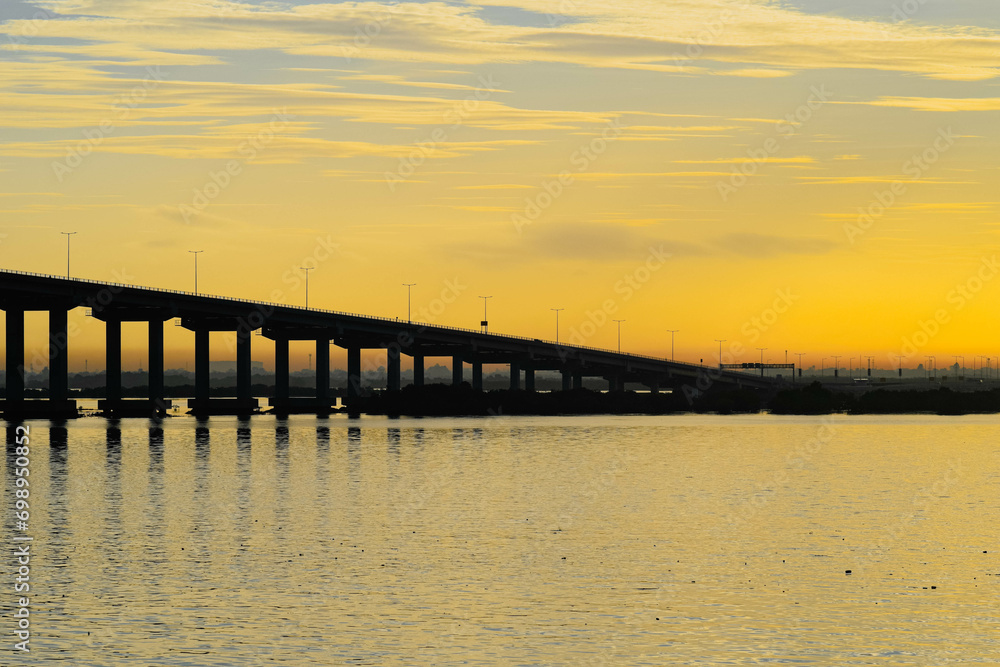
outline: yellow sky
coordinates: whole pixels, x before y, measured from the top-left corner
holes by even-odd
[[[1000,355],[997,275],[1000,22],[989,0],[914,3],[744,0],[415,2],[263,3],[192,0],[182,3],[65,0],[6,4],[0,12],[0,253],[5,269],[65,273],[67,231],[73,231],[72,274],[81,277],[191,290],[195,249],[202,292],[303,303],[303,266],[310,266],[310,305],[375,315],[406,317],[406,283],[413,283],[413,318],[476,328],[487,295],[492,331],[554,339],[557,307],[562,339],[614,349],[621,318],[623,350],[666,356],[674,328],[679,359],[716,361],[721,337],[740,362],[804,351],[807,366],[833,355],[877,355],[883,367],[901,353],[913,367],[928,355]],[[102,326],[80,313],[70,369],[103,367]],[[192,355],[188,333],[170,326],[168,365],[183,366]],[[145,336],[137,329],[124,366],[137,368]],[[254,356],[270,363],[269,347],[256,338]],[[220,337],[214,358],[233,357]],[[298,346],[295,358],[304,366],[308,348]]]

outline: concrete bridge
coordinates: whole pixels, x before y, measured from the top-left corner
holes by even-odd
[[[96,281],[0,270],[0,309],[6,311],[6,398],[1,407],[5,418],[70,418],[78,414],[68,388],[68,311],[82,306],[106,325],[106,398],[98,405],[106,414],[118,416],[164,414],[171,406],[164,389],[164,322],[176,318],[195,335],[195,398],[188,403],[194,414],[250,414],[261,407],[251,391],[251,340],[258,330],[275,345],[275,395],[269,402],[276,413],[329,412],[337,401],[330,387],[330,342],[347,350],[348,376],[345,402],[349,409],[361,395],[361,353],[364,348],[386,350],[387,392],[401,390],[401,355],[412,356],[414,385],[423,386],[425,361],[432,356],[451,359],[454,384],[462,384],[464,364],[472,365],[472,388],[482,390],[483,364],[507,364],[511,370],[511,388],[535,392],[535,371],[560,371],[564,390],[580,388],[584,377],[605,377],[611,390],[623,390],[627,382],[645,384],[651,391],[688,386],[699,392],[708,386],[772,388],[777,382],[769,378],[644,356],[520,337],[325,310]],[[48,335],[49,398],[26,401],[24,375],[25,315],[27,311],[48,311]],[[123,399],[121,378],[122,322],[148,322],[149,399]],[[237,333],[237,396],[231,399],[211,398],[209,336],[214,330]],[[314,397],[296,398],[289,396],[289,341],[315,341],[316,385]]]

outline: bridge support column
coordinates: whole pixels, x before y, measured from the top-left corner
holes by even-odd
[[[478,361],[472,361],[472,385],[474,390],[479,392],[483,391],[483,364]]]
[[[210,331],[206,328],[195,329],[195,397],[199,403],[208,401],[210,397]],[[119,341],[119,369],[120,367],[120,327],[118,331]],[[120,376],[119,378],[119,395],[120,393]],[[112,323],[108,322],[109,328]]]
[[[23,309],[6,309],[6,398],[8,405],[14,402],[20,402],[24,400],[24,392],[25,386],[24,367],[25,318]]]
[[[157,407],[158,412],[162,411],[165,405],[164,370],[164,322],[160,320],[151,321],[148,324],[148,397]]]
[[[349,346],[347,353],[348,365],[347,394],[348,400],[360,398],[361,393],[361,351],[360,347],[354,346]]]
[[[562,378],[562,391],[570,391],[572,387],[572,381],[573,377],[571,372],[565,370],[561,372]]]
[[[415,354],[412,358],[413,362],[413,385],[417,387],[423,387],[425,382],[424,371],[424,355]]]
[[[275,348],[275,398],[279,401],[286,401],[290,395],[289,387],[290,383],[289,370],[290,372],[290,356],[289,339],[285,338],[277,338],[274,340]]]
[[[648,386],[650,393],[655,395],[660,393],[660,386],[658,382],[651,382],[646,386]]]
[[[316,398],[322,400],[329,398],[330,388],[330,343],[328,339],[324,338],[319,338],[315,340],[316,350],[315,354],[316,360]]]
[[[106,325],[106,400],[110,403],[121,401],[122,395],[121,358],[122,354],[121,335],[121,321],[116,319],[107,319]]]
[[[452,369],[453,377],[452,382],[453,386],[457,387],[461,386],[463,379],[463,361],[461,355],[454,355],[452,359]]]
[[[525,391],[532,393],[536,391],[535,384],[535,373],[534,369],[530,368],[525,368]]]
[[[387,349],[387,362],[386,366],[387,372],[387,390],[391,392],[398,392],[401,388],[401,353],[398,345],[392,344]]]
[[[510,391],[516,391],[520,390],[520,365],[516,362],[512,362],[510,365]]]
[[[67,310],[60,308],[49,311],[49,398],[53,401],[64,401],[68,399],[68,322]]]
[[[252,397],[252,379],[251,348],[252,332],[244,328],[236,330],[237,342],[237,398],[241,401],[249,401]]]
[[[578,390],[583,388],[583,378],[582,374],[577,372],[573,374],[573,389]]]
[[[625,382],[623,377],[619,376],[613,376],[608,379],[610,392],[623,392],[625,389]]]

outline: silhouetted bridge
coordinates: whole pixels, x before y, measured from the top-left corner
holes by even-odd
[[[641,383],[655,393],[665,388],[701,391],[711,386],[770,388],[777,383],[773,379],[650,357],[520,337],[325,310],[96,281],[0,270],[0,309],[6,310],[6,398],[2,407],[5,418],[77,416],[68,386],[69,310],[82,306],[106,325],[106,397],[98,406],[107,414],[124,416],[162,414],[171,407],[164,388],[164,322],[176,318],[195,335],[195,398],[187,403],[195,414],[248,414],[260,409],[251,389],[251,341],[256,331],[275,343],[275,395],[269,402],[276,413],[329,412],[337,402],[330,386],[330,342],[347,350],[348,374],[345,402],[349,409],[361,394],[362,349],[382,349],[386,352],[387,392],[401,390],[401,355],[413,357],[413,384],[423,386],[425,360],[430,357],[451,358],[454,385],[463,383],[464,364],[471,364],[473,389],[482,390],[484,364],[509,364],[512,389],[535,391],[535,371],[561,371],[563,390],[582,387],[583,377],[607,378],[610,390],[623,390],[626,382]],[[49,399],[26,400],[24,375],[25,315],[27,311],[48,311],[49,322],[47,346],[49,373]],[[148,399],[123,399],[121,374],[122,322],[148,322]],[[210,333],[214,331],[236,332],[237,394],[235,399],[210,398]],[[306,399],[289,396],[289,341],[315,341],[316,394]]]

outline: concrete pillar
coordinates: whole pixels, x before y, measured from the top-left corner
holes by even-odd
[[[164,376],[164,322],[160,320],[148,321],[148,379],[149,399],[153,401],[161,401],[165,399]]]
[[[122,354],[121,335],[121,321],[109,319],[106,323],[106,400],[111,401],[119,401],[122,397],[121,358]]]
[[[577,372],[573,374],[573,389],[578,390],[583,388],[583,377],[581,373]]]
[[[361,394],[361,351],[360,347],[350,346],[347,353],[348,361],[348,373],[347,394],[348,398],[358,398]]]
[[[387,375],[387,390],[391,392],[398,392],[401,388],[401,355],[400,348],[396,345],[390,345],[387,349],[387,361],[386,365]]]
[[[420,387],[424,386],[425,379],[424,378],[424,355],[413,355],[413,386]]]
[[[63,401],[68,400],[68,314],[66,309],[49,310],[49,399]]]
[[[462,357],[458,355],[454,355],[452,359],[452,367],[453,377],[452,384],[457,387],[462,385],[463,379],[463,362]]]
[[[289,389],[289,374],[290,368],[289,339],[285,338],[275,338],[274,342],[275,348],[275,397],[278,399],[288,399],[290,394]]]
[[[472,383],[474,391],[483,391],[483,363],[476,361],[472,361]]]
[[[236,330],[237,342],[237,398],[242,401],[249,401],[252,397],[252,360],[251,350],[252,332],[244,327]]]
[[[535,392],[535,373],[534,369],[530,368],[526,368],[524,372],[525,372],[525,388],[524,386],[526,392]]]
[[[24,311],[19,309],[7,309],[6,314],[6,401],[22,401],[24,397],[24,354],[25,322]]]
[[[609,386],[609,391],[614,392],[621,392],[625,390],[625,382],[623,376],[613,376],[608,378]]]
[[[210,331],[207,329],[196,329],[195,334],[195,391],[196,399],[200,401],[207,401],[210,396]]]
[[[316,362],[316,399],[325,399],[329,398],[330,378],[330,344],[328,339],[316,339],[316,350],[315,354]]]
[[[649,390],[651,394],[660,394],[660,387],[659,383],[654,381],[648,384]]]
[[[516,362],[510,362],[510,391],[516,391],[520,390],[520,365]]]
[[[562,378],[562,391],[570,391],[572,387],[572,373],[565,370],[561,372]]]

